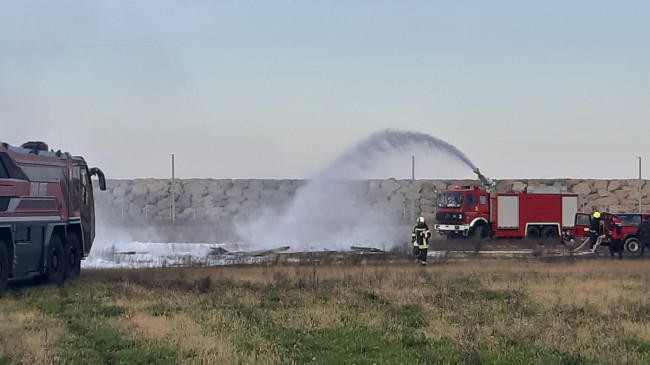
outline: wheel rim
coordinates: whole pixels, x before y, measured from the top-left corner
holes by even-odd
[[[69,267],[74,267],[76,263],[76,262],[75,258],[76,254],[74,249],[71,249],[69,253]]]
[[[636,241],[632,241],[628,243],[628,251],[634,253],[638,251],[639,249],[639,245]]]
[[[59,265],[57,251],[53,251],[52,260],[51,265],[52,263],[52,268],[54,271],[58,271]]]

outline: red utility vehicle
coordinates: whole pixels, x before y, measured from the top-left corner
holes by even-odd
[[[573,228],[575,215],[578,209],[578,195],[565,193],[549,193],[544,191],[516,193],[512,192],[504,193],[493,192],[490,181],[486,178],[476,168],[475,172],[487,188],[473,187],[460,187],[442,192],[438,197],[438,209],[436,215],[435,231],[450,238],[459,237],[487,238],[491,237],[504,238],[519,238],[523,237],[536,238],[560,237],[560,233],[567,228]]]
[[[650,214],[650,213],[616,213],[615,215],[622,220],[622,227],[621,231],[623,239],[623,246],[625,250],[631,253],[637,253],[640,249],[640,242],[637,236],[638,228],[642,221],[646,219]]]
[[[608,213],[602,213],[600,220],[601,221],[599,234],[606,236],[602,243],[603,245],[607,245],[611,237],[611,232],[613,228],[612,219],[617,216],[621,221],[622,225],[621,229],[622,239],[624,250],[633,253],[637,253],[640,248],[640,244],[637,233],[640,223],[648,217],[650,213],[618,213],[614,214]],[[584,238],[589,236],[589,232],[590,222],[592,215],[585,213],[577,213],[575,219],[575,225],[574,229],[567,233],[567,237],[574,238]]]
[[[68,153],[49,151],[47,144],[40,142],[28,142],[19,147],[14,147],[0,142],[0,294],[4,291],[8,278],[22,278],[36,276],[49,283],[61,283],[64,279],[78,276],[80,271],[80,261],[90,253],[95,234],[95,223],[93,189],[90,176],[97,175],[100,190],[106,190],[104,174],[97,168],[89,168],[82,157],[72,156]]]

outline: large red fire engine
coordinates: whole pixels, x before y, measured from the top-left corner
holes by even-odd
[[[542,191],[517,193],[515,192],[499,193],[492,191],[493,184],[476,169],[475,171],[486,188],[467,186],[445,191],[438,195],[438,206],[436,217],[435,231],[450,238],[457,237],[490,238],[488,237],[509,238],[527,237],[531,238],[550,237],[560,237],[560,233],[565,229],[574,227],[575,214],[578,210],[578,195],[559,192],[551,193]]]
[[[90,252],[95,234],[95,224],[93,190],[91,176],[97,175],[99,182],[99,189],[106,190],[104,174],[97,168],[89,168],[82,157],[72,156],[68,153],[49,151],[47,144],[40,142],[28,142],[19,147],[14,147],[0,142],[0,295],[6,287],[8,278],[21,278],[37,276],[49,283],[61,283],[64,279],[78,276],[80,271],[80,260],[86,257]]]

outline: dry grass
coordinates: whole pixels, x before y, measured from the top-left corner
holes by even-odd
[[[56,320],[52,318],[35,311],[20,309],[14,303],[2,304],[3,311],[0,315],[0,322],[2,325],[0,332],[0,356],[4,355],[18,363],[29,364],[50,364],[58,361],[58,358],[52,353],[51,349],[55,345],[62,335],[63,329],[60,323]]]
[[[5,296],[0,302],[4,309],[0,331],[0,364],[4,358],[17,363],[50,363],[57,355],[68,361],[84,362],[89,359],[110,359],[111,346],[92,354],[66,355],[66,351],[94,328],[109,332],[120,351],[146,351],[152,348],[160,350],[158,357],[143,362],[272,364],[283,363],[339,363],[351,361],[373,363],[632,363],[641,364],[650,362],[650,272],[646,262],[595,260],[580,262],[547,263],[509,260],[472,260],[423,268],[413,265],[382,263],[362,265],[297,265],[92,271],[84,271],[83,279],[60,288],[18,288],[16,298]],[[82,315],[70,309],[61,314],[44,304],[32,304],[39,295],[49,296],[49,301],[66,308],[79,307]],[[78,316],[96,327],[80,329],[66,324]]]

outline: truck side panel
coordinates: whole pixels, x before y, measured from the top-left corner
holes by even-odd
[[[558,194],[522,194],[520,208],[522,212],[521,217],[520,228],[522,229],[520,233],[522,237],[526,235],[526,224],[550,224],[558,226],[561,225],[562,219],[562,196]]]
[[[15,237],[14,235],[16,257],[14,271],[14,277],[19,278],[28,276],[30,274],[34,274],[42,272],[43,262],[43,258],[46,224],[22,223],[17,223],[15,226]]]
[[[498,212],[497,219],[499,229],[519,229],[519,196],[498,196],[497,199]]]
[[[555,227],[568,227],[573,226],[573,218],[577,209],[577,196],[568,196],[561,194],[499,194],[492,201],[497,218],[496,229],[493,234],[498,237],[525,237],[528,225],[546,226],[551,225]],[[518,219],[516,224],[513,223],[516,218]]]
[[[562,228],[573,227],[574,225],[575,215],[578,211],[578,196],[562,196]]]

